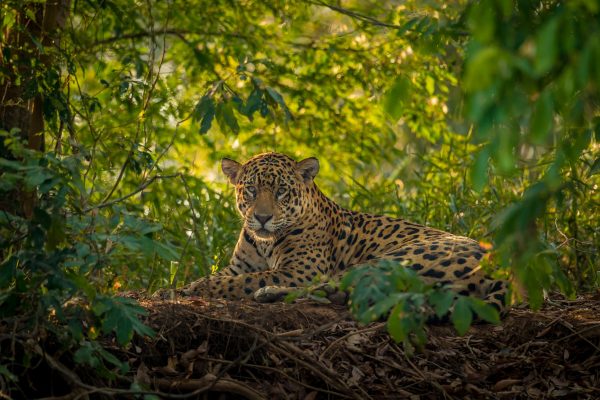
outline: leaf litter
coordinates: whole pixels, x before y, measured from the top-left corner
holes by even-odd
[[[170,394],[201,393],[218,394],[224,399],[401,399],[525,399],[529,398],[600,399],[600,293],[568,300],[558,295],[552,295],[540,311],[534,312],[524,307],[514,308],[501,325],[474,324],[462,338],[448,325],[428,325],[427,330],[428,341],[423,349],[409,353],[390,338],[382,321],[363,326],[355,322],[345,307],[301,300],[293,304],[266,304],[185,298],[174,301],[140,300],[141,305],[150,312],[144,321],[158,333],[154,338],[134,338],[135,352],[113,349],[120,358],[128,357],[132,367],[131,374],[150,389]]]

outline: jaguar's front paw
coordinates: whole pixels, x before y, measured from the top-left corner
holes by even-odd
[[[196,296],[200,297],[204,296],[217,298],[222,296],[216,296],[214,292],[210,292],[209,281],[206,277],[201,279],[193,282],[179,289],[179,293],[183,296]]]
[[[157,300],[173,300],[176,296],[176,292],[174,289],[166,288],[161,288],[154,292],[151,296],[152,299]]]
[[[289,287],[271,286],[266,286],[255,291],[253,296],[255,301],[262,303],[272,303],[278,301],[282,299],[290,293],[298,289]]]

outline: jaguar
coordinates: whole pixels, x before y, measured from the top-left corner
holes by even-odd
[[[475,240],[391,216],[375,215],[344,209],[320,191],[314,180],[319,170],[319,161],[315,158],[307,158],[298,162],[284,154],[270,152],[257,155],[242,164],[227,158],[222,159],[222,170],[235,189],[237,209],[243,218],[243,226],[229,265],[217,273],[198,280],[182,288],[181,294],[231,299],[253,298],[262,302],[271,301],[290,291],[308,286],[319,277],[339,278],[353,266],[376,263],[381,260],[393,260],[415,271],[428,284],[449,285],[460,294],[477,296],[504,313],[508,286],[506,281],[493,279],[485,273],[481,265],[487,251]]]

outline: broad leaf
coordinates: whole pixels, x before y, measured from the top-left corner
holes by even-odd
[[[472,320],[472,313],[468,297],[463,296],[459,296],[454,304],[454,308],[451,317],[452,322],[459,335],[464,335],[470,327]]]

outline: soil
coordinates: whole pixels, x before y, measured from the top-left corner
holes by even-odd
[[[120,349],[108,341],[105,346],[122,359],[127,358],[134,367],[132,378],[162,393],[188,394],[186,398],[251,399],[443,399],[520,399],[531,398],[600,399],[600,293],[569,300],[554,294],[539,312],[515,307],[500,325],[476,324],[461,338],[450,325],[427,326],[428,341],[423,349],[410,351],[390,339],[383,321],[362,327],[353,321],[345,307],[321,304],[307,300],[294,303],[259,304],[252,302],[232,302],[191,298],[169,301],[140,299],[141,304],[150,312],[145,322],[158,333],[153,339],[136,338],[129,349]]]

